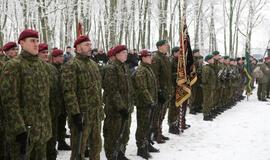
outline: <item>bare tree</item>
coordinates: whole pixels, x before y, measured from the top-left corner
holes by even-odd
[[[0,26],[0,46],[3,46],[4,39],[4,35],[3,31],[6,25],[7,19],[7,15],[6,11],[8,10],[8,1],[3,1],[1,2],[1,6],[0,10],[1,8],[0,19],[0,23],[1,21]]]
[[[214,5],[212,1],[211,3],[211,16],[210,20],[209,35],[209,52],[213,52],[213,51],[217,50],[217,46],[216,37],[215,29],[214,14]]]
[[[262,8],[265,6],[266,2],[266,0],[260,0],[257,2],[250,0],[248,0],[249,6],[249,10],[247,22],[246,36],[246,40],[245,51],[249,54],[250,54],[251,46],[251,42],[252,34],[254,27],[262,22],[263,18],[262,14],[261,13]]]
[[[195,25],[194,40],[194,49],[199,49],[199,29],[200,19],[202,8],[203,0],[197,0],[195,6]]]

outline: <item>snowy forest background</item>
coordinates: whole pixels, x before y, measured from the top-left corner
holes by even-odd
[[[64,49],[68,45],[72,45],[77,33],[78,22],[82,22],[84,29],[84,33],[89,35],[93,43],[95,48],[103,48],[107,50],[116,44],[125,44],[131,49],[137,49],[148,48],[154,51],[156,41],[160,39],[167,39],[172,47],[179,46],[179,31],[183,1],[187,2],[187,22],[192,48],[200,49],[204,55],[214,50],[219,50],[222,54],[234,57],[244,55],[246,51],[253,53],[250,49],[261,48],[260,52],[264,52],[270,38],[270,0],[0,0],[0,46],[9,41],[17,41],[18,34],[25,28],[33,28],[40,31],[41,42],[45,42],[49,44],[50,48],[57,47]]]

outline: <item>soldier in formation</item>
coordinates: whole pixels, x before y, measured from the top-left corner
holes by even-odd
[[[166,140],[169,140],[169,137],[164,136],[164,135],[162,131],[162,124],[169,105],[172,97],[172,91],[171,70],[171,66],[170,61],[168,55],[167,57],[169,47],[167,41],[165,40],[161,40],[156,43],[157,50],[158,49],[153,57],[152,68],[154,72],[157,79],[158,93],[158,110],[156,110],[157,113],[155,114],[153,128],[154,126],[154,138],[157,143],[165,143]]]
[[[147,48],[140,51],[140,63],[138,68],[134,67],[130,70],[127,61],[128,48],[124,45],[118,45],[110,49],[107,55],[109,59],[106,65],[99,66],[92,60],[92,44],[88,36],[79,36],[74,43],[76,57],[64,60],[63,50],[54,48],[49,55],[48,45],[44,43],[39,44],[38,31],[27,29],[20,34],[18,41],[22,48],[21,53],[17,56],[18,46],[15,42],[8,42],[0,49],[0,79],[1,122],[0,138],[4,140],[0,147],[0,159],[5,159],[57,160],[56,143],[58,139],[58,150],[71,150],[71,160],[85,158],[85,151],[91,160],[100,160],[100,154],[102,146],[101,133],[101,123],[104,118],[103,130],[105,154],[108,160],[128,160],[126,153],[126,148],[129,140],[131,120],[134,105],[137,110],[137,128],[136,133],[137,155],[145,159],[151,158],[151,152],[160,152],[153,145],[152,137],[158,144],[170,139],[162,133],[162,124],[168,107],[169,134],[180,134],[179,126],[180,120],[180,109],[175,106],[175,90],[177,86],[177,74],[179,47],[172,48],[172,56],[167,55],[169,47],[167,40],[161,40],[156,43],[157,49],[153,54]],[[211,121],[225,110],[231,107],[244,98],[243,93],[247,80],[244,69],[244,57],[233,59],[227,56],[221,57],[218,51],[215,51],[204,58],[204,62],[199,50],[193,50],[193,57],[197,76],[197,80],[192,89],[192,93],[189,101],[190,113],[195,114],[203,112],[203,120]],[[263,76],[256,77],[259,84],[258,91],[258,99],[265,102],[270,73],[270,58],[266,57],[264,62],[255,67],[257,61],[253,63],[253,69],[259,68]],[[66,116],[68,116],[68,123],[71,134],[71,149],[65,142],[65,132]],[[185,130],[190,126],[186,125]]]
[[[113,50],[113,54],[115,57],[115,61],[114,59],[105,70],[104,83],[105,104],[105,111],[106,117],[104,121],[103,133],[104,137],[104,145],[106,156],[108,160],[113,160],[117,159],[122,160],[126,160],[128,159],[125,154],[127,144],[129,140],[130,129],[131,121],[131,114],[133,111],[133,96],[134,92],[131,80],[131,75],[129,71],[128,67],[125,63],[127,59],[127,47],[124,45],[116,45]]]
[[[0,87],[1,93],[6,93],[1,95],[2,106],[5,112],[6,124],[6,129],[10,146],[11,159],[17,160],[26,157],[26,159],[41,160],[46,159],[46,147],[47,141],[51,138],[52,134],[51,117],[49,105],[49,96],[50,92],[48,86],[50,86],[49,75],[45,62],[38,58],[38,51],[39,39],[37,31],[27,29],[20,33],[18,41],[22,48],[21,53],[16,57],[6,63],[2,70]]]
[[[138,68],[134,77],[133,85],[135,90],[136,96],[135,104],[137,109],[137,120],[136,141],[138,149],[137,154],[142,157],[146,159],[151,158],[150,152],[160,152],[152,146],[151,141],[151,137],[153,121],[154,114],[157,109],[157,96],[158,92],[157,87],[157,81],[154,73],[151,67],[152,59],[151,52],[146,49],[140,51],[141,63]]]
[[[64,101],[67,109],[69,120],[69,124],[71,131],[71,160],[76,159],[78,155],[82,159],[84,159],[85,151],[88,140],[89,140],[89,146],[91,151],[89,154],[90,159],[96,160],[100,160],[101,144],[101,138],[100,134],[101,128],[101,119],[103,112],[102,104],[101,87],[101,78],[97,64],[92,60],[90,58],[91,54],[92,44],[90,40],[87,36],[81,36],[74,42],[74,46],[76,54],[75,58],[70,61],[63,66],[62,71],[61,80],[63,85],[63,89]],[[81,139],[77,140],[80,134],[82,134],[81,143],[79,143]],[[80,153],[76,152],[81,149]]]

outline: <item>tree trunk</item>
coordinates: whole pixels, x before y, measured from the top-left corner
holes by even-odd
[[[200,22],[201,10],[203,2],[203,0],[197,0],[195,6],[195,24],[194,39],[194,49],[199,49],[199,26]]]
[[[227,32],[226,31],[227,29],[226,25],[227,27],[226,18],[226,0],[223,0],[223,21],[224,33],[224,37],[223,35],[224,39],[224,53],[226,57],[227,55],[227,40],[226,36]]]
[[[110,0],[110,7],[109,22],[109,48],[114,46],[116,43],[116,31],[117,21],[115,17],[116,16],[117,0]]]

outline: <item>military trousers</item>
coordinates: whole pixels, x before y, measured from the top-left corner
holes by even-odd
[[[190,106],[189,105],[190,111],[194,111],[196,112],[200,110],[202,105],[203,98],[202,93],[202,88],[198,85],[200,84],[195,84],[193,88],[192,86],[191,96],[189,100]]]
[[[175,97],[173,97],[170,103],[168,111],[168,122],[169,126],[178,126],[179,112],[179,107],[176,107],[175,101],[176,103]]]
[[[50,140],[48,141],[47,146],[47,160],[56,160],[57,154],[56,148],[54,147],[56,147],[57,135],[57,127],[58,117],[54,117],[53,119],[52,117],[52,136]]]
[[[158,107],[155,111],[153,123],[154,136],[156,137],[160,137],[162,134],[162,124],[166,114],[168,106],[170,102],[171,101],[167,101],[166,103],[165,101],[165,104],[158,103]]]
[[[270,80],[268,80],[266,88],[266,96],[269,97],[270,95]]]
[[[86,146],[89,146],[90,153],[89,154],[89,159],[92,160],[100,160],[100,153],[102,148],[101,131],[101,121],[98,120],[94,121],[90,121],[88,116],[84,116],[84,120],[83,127],[81,145],[81,156],[80,154],[81,160],[84,160],[85,150],[86,152]],[[77,128],[73,122],[69,121],[71,133],[71,160],[75,160],[76,152],[77,148],[76,148],[78,141],[79,143],[78,138],[79,132]],[[88,143],[89,145],[86,144]]]
[[[266,97],[266,91],[267,83],[259,83],[258,86],[257,95],[259,100],[265,99]]]
[[[124,121],[125,124],[122,131],[121,132],[121,127],[123,124],[122,117],[119,115],[121,114],[116,113],[116,115],[106,115],[106,117],[104,121],[103,133],[104,139],[104,144],[105,154],[108,160],[115,160],[114,157],[116,153],[120,150],[115,150],[121,147],[116,145],[120,145],[124,147],[122,148],[121,148],[121,152],[125,153],[127,142],[128,144],[130,132],[131,119],[131,115],[129,115],[128,119]],[[124,133],[123,134],[122,139],[119,139],[120,132]],[[116,144],[118,140],[118,142],[120,143]]]
[[[66,127],[67,118],[67,114],[68,113],[64,112],[60,114],[58,118],[57,131],[57,140],[58,142],[65,141],[66,133],[66,129],[65,125]]]
[[[203,88],[203,106],[202,104],[203,110],[203,114],[206,115],[210,115],[212,110],[213,110],[213,95],[215,90],[208,88],[204,87],[206,88]]]
[[[150,108],[147,108],[147,106],[137,106],[137,126],[136,135],[135,133],[137,147],[140,148],[144,147],[148,145],[148,135],[149,135],[151,131],[149,130],[151,129],[150,126],[151,121],[150,116],[151,118],[151,112],[152,112]]]

